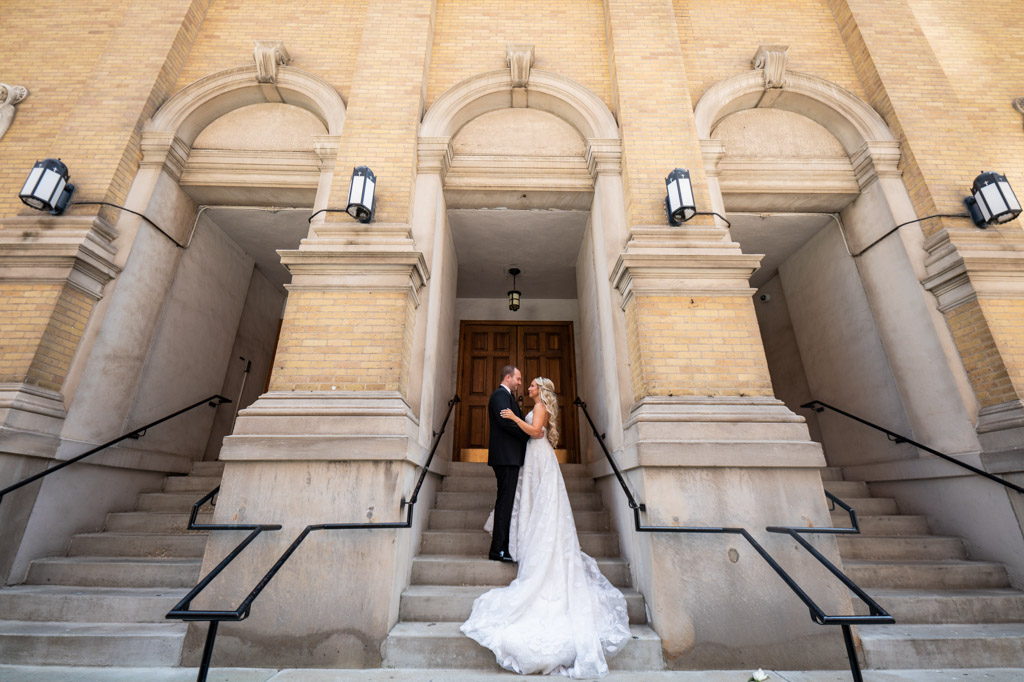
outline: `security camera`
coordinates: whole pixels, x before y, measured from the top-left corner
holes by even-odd
[[[758,299],[762,302],[769,302],[771,299],[771,295],[769,294],[761,294]]]

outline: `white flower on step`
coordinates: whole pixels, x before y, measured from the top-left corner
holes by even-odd
[[[762,670],[764,669],[759,669],[755,671],[749,679],[748,682],[762,682],[768,679],[769,675]]]

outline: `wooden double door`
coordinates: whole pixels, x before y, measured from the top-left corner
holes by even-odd
[[[491,393],[499,386],[501,368],[510,364],[520,368],[523,376],[523,385],[520,390],[520,405],[525,415],[532,407],[532,401],[526,394],[527,386],[537,377],[550,378],[554,384],[559,404],[559,441],[555,448],[560,461],[578,462],[578,432],[575,408],[572,404],[576,397],[572,322],[513,323],[465,321],[461,323],[457,385],[461,400],[456,417],[456,443],[455,458],[462,461],[486,461],[489,433],[487,406]]]

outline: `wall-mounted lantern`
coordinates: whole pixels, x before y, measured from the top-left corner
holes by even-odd
[[[690,175],[687,169],[675,168],[666,179],[667,194],[666,199],[666,209],[670,225],[678,226],[689,220],[696,214],[696,210]]]
[[[47,210],[53,215],[60,215],[70,202],[74,189],[74,185],[68,183],[69,177],[69,171],[66,165],[59,159],[48,158],[41,161],[37,161],[19,194],[19,198],[28,206],[37,210]]]
[[[982,172],[974,181],[971,192],[972,196],[965,198],[964,202],[974,223],[981,228],[985,228],[990,225],[1005,223],[1015,219],[1022,211],[1020,203],[1009,184],[1005,176],[994,172]]]
[[[373,219],[375,206],[374,207],[375,176],[371,169],[366,166],[354,167],[351,180],[346,211],[350,215],[363,223],[368,223]]]
[[[514,312],[520,309],[521,292],[516,289],[515,277],[522,272],[517,268],[510,268],[508,272],[513,276],[513,286],[512,290],[508,291],[509,310]]]

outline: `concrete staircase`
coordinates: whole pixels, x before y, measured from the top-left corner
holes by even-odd
[[[856,510],[862,533],[858,536],[838,536],[838,544],[846,573],[896,619],[896,625],[858,627],[867,667],[877,669],[1001,667],[1024,667],[1024,592],[1012,589],[1004,565],[993,562],[970,560],[962,538],[932,535],[926,517],[900,514],[895,499],[872,496],[867,483],[843,480],[841,469],[829,468],[822,471],[824,487]],[[839,508],[832,514],[835,525],[848,526],[848,515]],[[857,612],[867,614],[867,607],[854,597]]]
[[[443,482],[423,536],[420,554],[413,559],[411,583],[401,597],[399,619],[384,644],[384,666],[391,668],[455,668],[499,671],[493,653],[460,633],[459,625],[469,616],[474,598],[495,586],[508,585],[516,576],[517,565],[487,560],[490,537],[482,528],[494,503],[496,485],[492,470],[483,463],[453,463]],[[618,535],[610,530],[610,520],[592,480],[583,465],[563,464],[562,469],[583,551],[594,557],[608,579],[622,590],[627,599],[633,639],[609,664],[612,670],[660,670],[664,668],[660,638],[647,624],[644,597],[632,588],[628,563],[620,557]]]
[[[108,514],[103,532],[78,534],[73,537],[66,556],[33,560],[24,584],[0,589],[0,660],[8,664],[122,666],[178,666],[187,624],[165,620],[164,615],[198,582],[207,533],[185,530],[192,504],[219,484],[224,465],[219,462],[197,462],[188,476],[167,476],[162,491],[140,494],[135,511]],[[209,522],[212,513],[200,513],[199,522]]]

